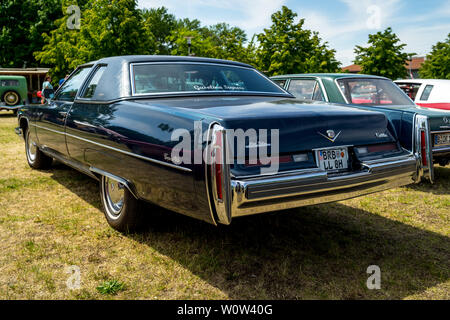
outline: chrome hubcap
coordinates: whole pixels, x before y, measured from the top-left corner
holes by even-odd
[[[16,104],[18,102],[18,98],[17,94],[13,93],[9,93],[5,98],[5,102],[8,104]]]
[[[108,214],[109,214],[111,218],[116,219],[120,216],[121,211],[123,207],[124,197],[124,185],[112,179],[105,177],[104,180],[104,190],[106,203],[109,210]]]
[[[36,144],[31,137],[31,135],[29,131],[27,131],[27,154],[30,161],[32,162],[36,159],[36,155],[37,149]]]

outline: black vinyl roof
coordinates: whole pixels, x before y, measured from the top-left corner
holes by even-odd
[[[118,63],[119,64],[128,63],[151,62],[188,62],[211,63],[215,63],[232,65],[244,67],[253,68],[252,66],[239,62],[229,60],[215,59],[202,57],[182,56],[175,56],[153,55],[130,55],[126,56],[119,56],[103,58],[96,61],[90,62],[86,64],[95,64],[99,63],[112,64]]]

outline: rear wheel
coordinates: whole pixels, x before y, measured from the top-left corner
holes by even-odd
[[[122,232],[131,232],[136,230],[143,225],[142,203],[132,195],[125,185],[109,177],[102,176],[100,183],[100,195],[106,219],[111,227]]]
[[[53,159],[44,154],[38,147],[31,134],[31,131],[27,129],[25,132],[25,148],[27,160],[29,166],[35,169],[45,169],[50,167],[52,163]]]
[[[17,92],[13,91],[8,91],[4,94],[3,99],[4,103],[9,106],[14,106],[18,104],[20,100],[19,94]]]

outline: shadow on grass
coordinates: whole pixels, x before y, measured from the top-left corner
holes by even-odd
[[[427,181],[422,181],[421,183],[408,186],[409,189],[425,192],[430,192],[437,195],[443,195],[450,194],[450,166],[443,167],[435,164],[434,168],[435,174],[434,185]]]
[[[236,219],[228,226],[215,227],[159,208],[149,207],[149,226],[145,232],[127,235],[132,239],[148,246],[169,257],[194,274],[225,293],[233,299],[398,299],[422,292],[429,288],[445,282],[450,278],[450,238],[338,203],[334,203]],[[54,179],[96,207],[100,207],[97,182],[63,166],[54,168]],[[381,269],[381,290],[368,290],[365,284],[369,275],[366,271],[369,265],[378,265]],[[181,286],[185,285],[182,279],[172,279]]]

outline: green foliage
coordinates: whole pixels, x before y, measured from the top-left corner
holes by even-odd
[[[334,72],[338,71],[340,63],[335,60],[335,50],[329,49],[327,43],[322,43],[317,33],[303,28],[304,23],[304,19],[300,19],[298,23],[293,22],[298,15],[285,6],[279,11],[272,15],[272,26],[257,36],[260,46],[257,52],[258,63],[259,67],[270,75],[276,75],[294,73],[321,72]]]
[[[109,56],[136,54],[152,54],[156,51],[154,37],[145,26],[140,11],[136,9],[136,0],[93,0],[84,5],[81,18],[81,30],[68,29],[66,25],[68,17],[67,15],[56,21],[57,28],[49,34],[43,34],[45,44],[42,50],[35,53],[36,59],[45,64],[52,65],[51,75],[60,78],[80,64]],[[75,3],[71,0],[63,0],[63,9],[65,13],[68,6]]]
[[[262,34],[253,36],[250,41],[243,29],[224,23],[204,27],[198,19],[177,19],[164,7],[138,10],[136,0],[26,0],[22,1],[4,0],[0,7],[0,19],[2,27],[0,35],[0,47],[5,54],[0,57],[0,65],[22,67],[25,61],[30,65],[43,65],[51,67],[50,73],[55,80],[61,78],[80,64],[110,56],[141,54],[188,55],[188,46],[186,37],[192,37],[191,55],[232,60],[244,62],[266,70],[270,75],[299,72],[338,72],[339,63],[335,60],[335,51],[328,48],[328,44],[322,42],[317,33],[303,28],[304,20],[294,24],[295,13],[286,7],[272,15],[273,25]],[[81,30],[67,28],[67,8],[71,5],[78,5],[81,9]]]
[[[395,33],[393,33],[391,28],[388,28],[382,32],[378,32],[375,34],[370,34],[368,44],[370,45],[366,47],[356,46],[354,51],[356,55],[354,63],[360,65],[362,69],[361,73],[386,77],[394,80],[400,78],[405,78],[407,75],[407,70],[405,64],[409,57],[415,54],[411,53],[404,53],[403,50],[406,44],[399,44],[400,40]]]
[[[430,54],[428,55],[419,72],[421,77],[431,79],[431,78],[438,79],[450,79],[450,32],[447,38],[444,42],[439,42],[433,46]]]
[[[61,0],[1,0],[0,5],[0,67],[31,67],[39,65],[33,56],[33,52],[41,49],[43,44],[42,33],[47,33],[54,29],[56,24],[53,22],[62,16],[61,5]]]
[[[104,295],[114,295],[121,291],[123,291],[125,288],[124,284],[116,280],[107,280],[109,281],[104,281],[101,285],[96,288],[98,292]]]
[[[155,54],[167,55],[170,54],[170,48],[167,42],[168,38],[177,28],[177,21],[174,15],[168,13],[167,8],[163,7],[158,8],[153,8],[149,10],[145,9],[142,12],[143,19],[144,21],[144,25],[147,30],[147,32],[152,34],[156,42],[156,47]]]

